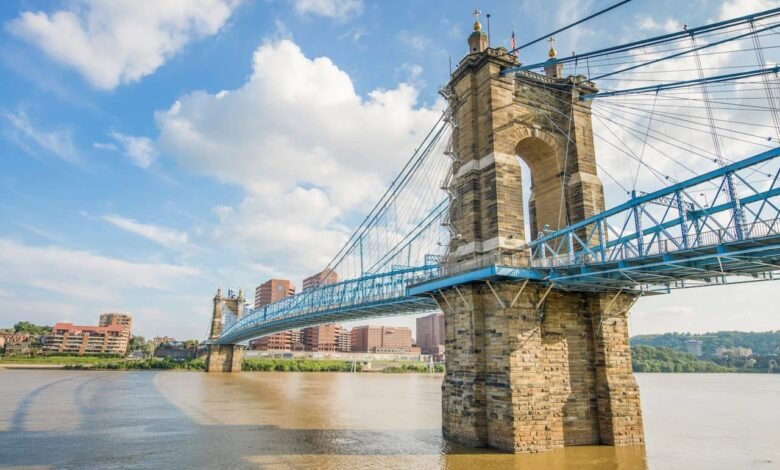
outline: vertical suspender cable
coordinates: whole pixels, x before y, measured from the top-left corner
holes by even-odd
[[[744,214],[738,197],[734,180],[733,174],[729,172],[725,174],[728,196],[733,208],[733,216],[735,228],[735,234],[737,239],[741,240],[744,235],[743,229],[744,225]],[[707,116],[709,123],[717,162],[720,167],[726,166],[724,159],[719,136],[716,130],[716,125],[710,101],[709,91],[706,83],[702,82],[701,88]],[[695,37],[692,33],[691,36],[692,50],[700,79],[704,80],[704,73]]]
[[[776,73],[773,81],[768,74],[762,74],[761,76],[765,89],[770,110],[778,140],[780,143],[780,117],[778,114],[778,109],[776,97],[772,85],[777,86],[777,82]],[[756,54],[759,67],[764,68],[766,67],[766,62],[760,40],[759,35],[755,34],[752,36],[754,48]],[[750,25],[751,30],[755,32],[755,24],[751,20]]]

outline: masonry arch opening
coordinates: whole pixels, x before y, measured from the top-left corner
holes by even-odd
[[[517,143],[515,153],[519,160],[522,174],[522,181],[531,183],[523,186],[523,206],[525,225],[526,241],[536,240],[542,232],[558,230],[568,225],[568,215],[563,182],[565,174],[565,159],[562,152],[553,145],[538,137],[531,136],[524,138]]]

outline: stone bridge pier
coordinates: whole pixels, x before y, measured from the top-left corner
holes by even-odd
[[[222,334],[223,328],[223,317],[226,312],[223,310],[226,308],[239,318],[243,312],[245,298],[242,290],[240,290],[237,296],[231,295],[223,296],[221,289],[218,289],[214,299],[213,314],[209,338],[212,342],[208,347],[208,353],[206,363],[206,372],[240,372],[245,348],[240,345],[233,345],[229,344],[225,345],[213,343]]]
[[[489,284],[475,284],[446,289],[435,295],[445,312],[447,364],[442,390],[443,431],[446,438],[465,445],[479,447],[486,446],[512,452],[538,452],[566,446],[599,444],[616,445],[642,444],[643,430],[638,387],[632,373],[627,330],[627,313],[635,298],[624,294],[587,294],[569,293],[525,282],[496,282]]]
[[[538,452],[565,446],[593,444],[622,445],[643,444],[644,438],[638,386],[632,374],[627,319],[635,294],[622,292],[570,292],[549,283],[487,279],[472,280],[432,292],[446,316],[446,373],[442,388],[443,433],[447,439],[470,446],[488,446],[512,452]],[[565,77],[552,49],[546,75],[524,72],[503,76],[500,71],[519,62],[503,48],[487,48],[487,37],[477,21],[469,40],[469,53],[459,64],[444,91],[449,101],[453,124],[453,160],[449,223],[453,233],[445,263],[451,273],[465,272],[482,260],[495,264],[523,265],[528,255],[521,249],[526,239],[525,220],[531,228],[530,239],[543,230],[556,230],[604,211],[603,187],[597,174],[589,101],[579,100],[580,94],[596,91],[595,85],[581,76]],[[530,168],[531,200],[524,210],[521,160]]]

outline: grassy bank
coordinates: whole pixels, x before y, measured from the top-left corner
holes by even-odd
[[[18,357],[0,358],[0,364],[4,363],[13,364],[35,364],[58,365],[72,365],[81,364],[86,365],[107,362],[123,361],[121,358],[114,358],[87,356],[36,356],[34,357]]]
[[[12,358],[0,360],[0,366],[4,363],[11,364],[49,365],[58,366],[71,370],[189,370],[205,370],[205,359],[180,360],[153,358],[142,360],[128,360],[121,358],[114,358],[83,356],[40,356],[42,357]],[[253,358],[242,360],[242,372],[352,372],[354,364],[350,361],[335,360],[290,359]],[[397,364],[385,365],[379,362],[379,367],[374,367],[372,371],[387,373],[429,373],[430,369],[428,364],[417,363]],[[444,372],[444,365],[434,365],[434,372],[440,373]],[[355,363],[356,372],[371,372],[362,368],[360,363]]]
[[[388,366],[381,370],[381,372],[386,373],[427,373],[431,372],[429,365],[425,364],[405,364],[398,366]],[[441,373],[445,372],[445,367],[441,364],[436,364],[433,368],[433,372],[437,373]]]
[[[65,369],[83,370],[87,369],[106,370],[145,370],[152,369],[169,370],[173,369],[192,370],[205,370],[205,363],[203,359],[182,360],[178,360],[155,358],[151,358],[143,360],[124,360],[120,359],[114,360],[83,363],[77,363],[65,365]]]
[[[284,359],[253,358],[251,359],[244,359],[242,363],[242,371],[270,371],[293,372],[352,372],[352,362],[333,360]],[[357,372],[361,371],[361,364],[356,364]]]

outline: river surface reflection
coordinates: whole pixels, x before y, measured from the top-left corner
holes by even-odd
[[[647,439],[647,448],[577,447],[542,454],[514,455],[451,447],[442,440],[440,430],[440,376],[410,374],[280,373],[209,374],[189,372],[147,372],[31,371],[0,371],[0,467],[73,468],[245,468],[300,469],[390,468],[439,469],[684,469],[780,468],[780,442],[776,436],[780,418],[780,375],[709,375],[641,374],[637,376],[641,387]]]

